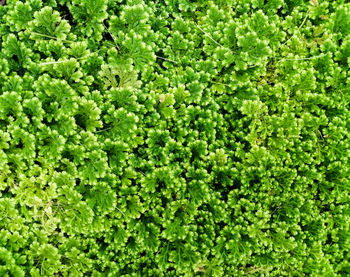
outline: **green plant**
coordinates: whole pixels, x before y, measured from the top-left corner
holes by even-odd
[[[350,96],[350,5],[348,1],[230,0],[207,1],[77,0],[9,0],[0,6],[0,276],[348,276],[350,272],[349,256]]]

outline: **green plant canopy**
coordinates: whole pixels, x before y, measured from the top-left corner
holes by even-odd
[[[345,0],[92,0],[0,0],[0,277],[137,276],[228,276],[310,276],[319,277],[350,276],[350,2]]]

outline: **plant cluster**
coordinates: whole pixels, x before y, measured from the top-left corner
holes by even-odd
[[[303,276],[350,276],[349,232],[350,212],[349,186],[350,166],[350,3],[346,0],[198,0],[165,0],[161,1],[121,0],[8,0],[0,8],[0,276]]]

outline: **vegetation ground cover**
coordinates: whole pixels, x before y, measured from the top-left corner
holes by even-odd
[[[169,0],[160,1],[122,0],[9,0],[0,2],[0,276],[326,276],[350,276],[349,234],[350,78],[350,2],[345,0],[217,0],[213,1]]]

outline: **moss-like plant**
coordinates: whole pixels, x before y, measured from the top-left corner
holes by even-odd
[[[0,2],[0,276],[288,276],[349,276],[350,168],[350,1],[304,0],[212,0],[208,1],[176,0],[154,1],[132,0],[8,0]]]

